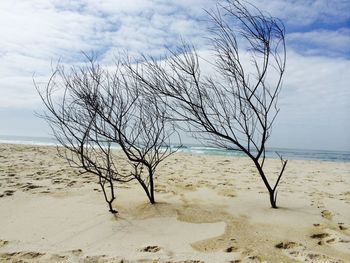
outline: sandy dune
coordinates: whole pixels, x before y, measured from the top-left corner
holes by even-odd
[[[280,209],[269,209],[268,195],[254,168],[246,158],[196,155],[178,153],[170,157],[158,170],[156,182],[156,205],[150,205],[141,189],[135,182],[117,186],[117,199],[113,205],[120,212],[116,215],[110,214],[95,177],[90,175],[79,175],[57,156],[55,147],[8,145],[0,144],[0,262],[350,262],[350,163],[340,163],[313,161],[289,161],[285,175],[280,185],[278,202]],[[267,164],[271,177],[276,176],[280,164],[278,160],[270,159]]]

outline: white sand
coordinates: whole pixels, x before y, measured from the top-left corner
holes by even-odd
[[[141,187],[134,182],[116,187],[117,198],[113,205],[120,212],[116,215],[110,214],[95,177],[91,175],[79,175],[57,156],[55,148],[12,145],[0,145],[0,262],[97,262],[213,262],[350,262],[350,163],[341,163],[310,161],[289,161],[279,192],[278,204],[280,209],[269,209],[268,196],[261,180],[247,158],[176,154],[166,160],[157,173],[156,186],[156,205],[149,204]],[[277,175],[280,162],[270,159],[267,168],[271,176]]]

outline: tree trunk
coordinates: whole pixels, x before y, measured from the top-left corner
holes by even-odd
[[[118,213],[118,211],[114,209],[113,210],[112,204],[114,200],[114,199],[109,200],[111,201],[107,201],[107,202],[109,206],[109,212],[113,213],[114,214]]]
[[[144,181],[143,181],[141,177],[136,178],[144,190],[151,204],[155,204],[154,189],[153,175],[153,171],[149,168],[148,169],[149,175],[148,173],[149,179],[149,184],[148,188],[147,186]]]
[[[146,185],[142,182],[141,184],[144,190],[145,191],[148,198],[151,204],[155,204],[154,192],[150,190],[151,188],[151,181],[150,184],[150,188],[148,189]]]
[[[150,200],[151,204],[154,204],[155,203],[154,190],[153,172],[151,168],[149,168],[149,175],[150,187],[149,191],[150,193]]]
[[[275,192],[276,191],[272,190],[270,192],[269,190],[270,199],[270,203],[272,208],[276,209],[278,208],[276,204],[276,199]]]
[[[259,174],[263,181],[269,193],[271,207],[275,209],[277,209],[278,208],[276,204],[276,200],[275,189],[271,187],[268,181],[260,164],[257,160],[253,159],[255,165],[259,173]]]
[[[111,194],[111,198],[109,199],[107,195],[105,187],[105,183],[103,182],[101,176],[99,179],[99,183],[102,189],[104,196],[105,200],[108,204],[109,208],[109,212],[113,213],[114,214],[118,213],[118,211],[114,209],[113,210],[112,204],[115,199],[113,184],[112,180],[109,180]]]
[[[111,196],[109,203],[108,201],[110,211],[109,209],[109,211],[114,214],[117,213],[118,213],[118,211],[114,209],[113,210],[112,204],[115,199],[114,188],[112,178],[109,182],[110,186]]]

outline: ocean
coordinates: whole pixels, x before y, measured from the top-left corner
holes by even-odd
[[[277,151],[284,159],[293,160],[317,160],[321,161],[344,162],[350,162],[350,152],[346,151],[339,151],[317,150],[298,149],[276,148],[271,148],[266,151],[266,157],[271,158],[279,158],[276,153]],[[178,151],[181,152],[197,154],[213,155],[228,156],[244,156],[244,153],[234,150],[224,149],[215,147],[199,145],[189,144],[184,146]],[[56,140],[52,138],[44,137],[15,136],[4,136],[0,135],[0,143],[7,144],[15,144],[38,145],[54,146],[58,145]]]

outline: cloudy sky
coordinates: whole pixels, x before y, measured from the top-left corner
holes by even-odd
[[[81,51],[97,54],[99,61],[106,65],[111,64],[115,54],[126,49],[132,54],[144,53],[156,56],[162,55],[165,49],[175,47],[181,38],[190,40],[199,50],[205,50],[206,23],[203,8],[208,10],[215,5],[215,1],[206,0],[24,0],[0,0],[0,135],[37,136],[49,136],[50,132],[44,121],[34,116],[34,111],[40,111],[42,107],[33,85],[33,75],[40,84],[47,81],[51,71],[51,63],[61,59],[64,63],[75,64],[82,61]],[[275,124],[270,146],[309,149],[340,150],[350,150],[350,0],[253,0],[254,5],[280,18],[285,24],[288,57],[283,90],[280,97],[280,104],[281,111]]]

